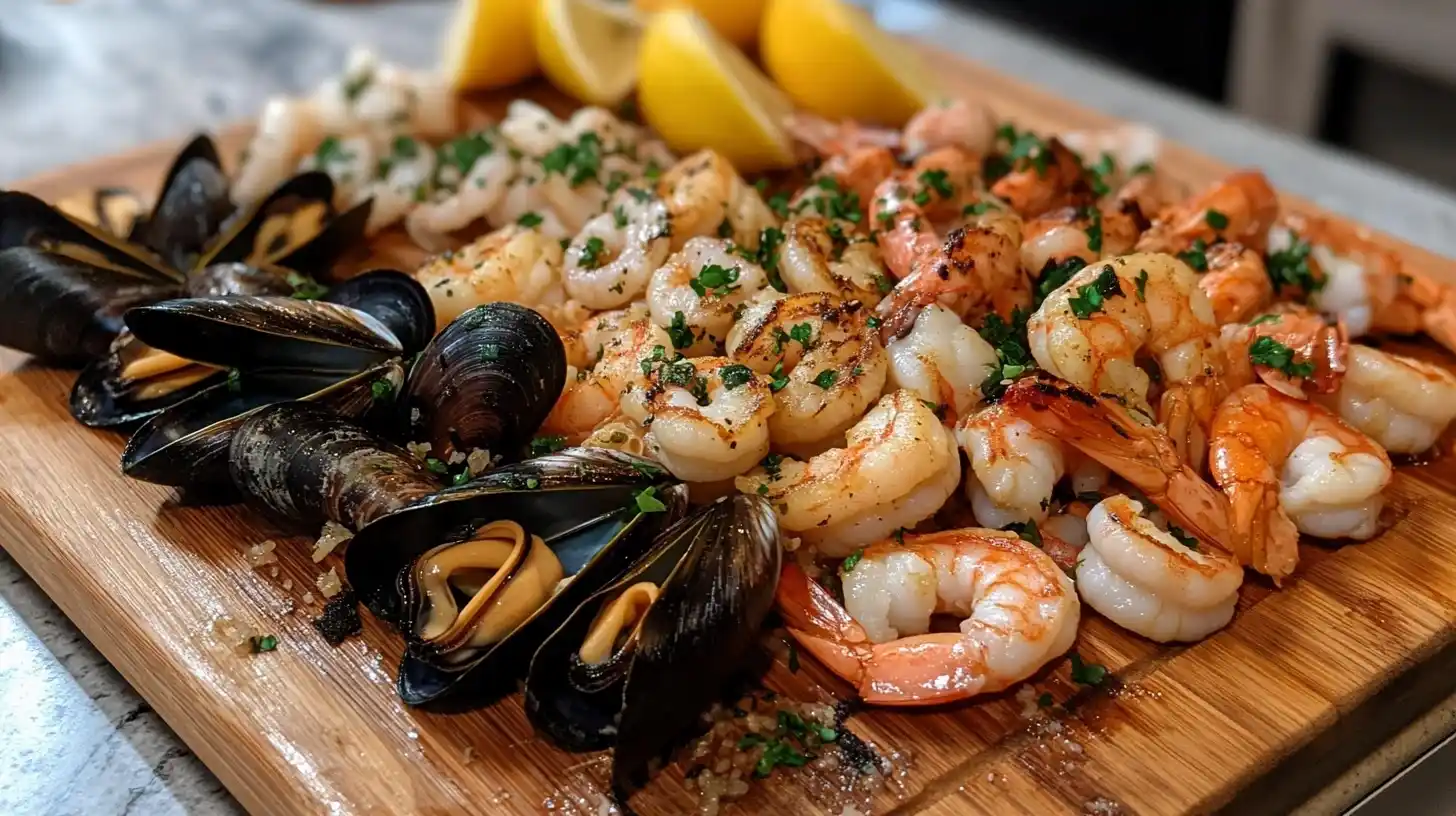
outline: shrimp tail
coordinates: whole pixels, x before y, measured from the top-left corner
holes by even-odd
[[[873,645],[864,629],[826,589],[810,578],[798,564],[790,562],[784,564],[776,594],[776,606],[790,634],[797,643],[834,673],[859,688],[865,679],[865,667],[871,656]]]

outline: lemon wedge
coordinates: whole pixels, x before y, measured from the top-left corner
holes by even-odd
[[[917,111],[945,96],[933,76],[911,46],[878,29],[864,12],[840,0],[768,0],[762,25],[760,55],[769,73],[798,105],[811,112],[830,119],[851,119],[898,127],[904,125]]]
[[[515,83],[534,75],[538,69],[535,48],[531,38],[533,0],[461,0],[447,31],[443,50],[442,73],[456,90],[475,90],[501,87]]]
[[[741,173],[790,166],[795,162],[791,142],[781,126],[793,107],[786,96],[739,51],[719,35],[704,19],[688,9],[671,9],[651,16],[643,38],[638,67],[638,104],[644,118],[674,150],[684,154],[702,148],[713,148],[730,160]]]
[[[543,72],[557,87],[576,98],[590,104],[609,106],[618,103],[630,93],[636,78],[637,53],[642,34],[641,17],[629,6],[597,0],[538,0],[535,7],[533,37]]]
[[[635,8],[645,12],[656,12],[671,8],[685,7],[695,10],[716,30],[731,42],[741,46],[751,45],[757,38],[766,0],[634,0]]]

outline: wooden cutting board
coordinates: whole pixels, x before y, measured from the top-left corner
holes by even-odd
[[[321,607],[314,577],[340,560],[311,564],[309,540],[281,540],[277,575],[247,565],[244,548],[280,535],[258,516],[242,509],[183,507],[167,489],[121,478],[117,465],[122,437],[80,428],[66,413],[72,373],[35,367],[13,352],[0,357],[0,531],[6,548],[249,809],[257,813],[597,813],[606,773],[602,756],[565,754],[531,733],[517,695],[475,714],[448,716],[406,710],[391,688],[401,645],[388,629],[366,615],[364,636],[331,649],[309,625]],[[1376,541],[1334,550],[1304,546],[1301,571],[1278,593],[1260,579],[1248,582],[1234,624],[1193,647],[1162,647],[1123,632],[1088,611],[1075,649],[1110,668],[1114,679],[1096,690],[1071,683],[1067,660],[1059,660],[1030,680],[1036,692],[1073,705],[1030,718],[1010,694],[925,711],[868,710],[853,716],[849,729],[881,749],[908,755],[903,778],[875,797],[875,813],[1075,813],[1284,812],[1450,688],[1451,645],[1456,614],[1456,459],[1438,455],[1431,465],[1401,468],[1390,493],[1398,522]],[[1042,131],[1104,126],[1111,120],[957,58],[934,57],[955,91],[988,101],[1000,116]],[[51,199],[99,185],[122,184],[153,191],[175,146],[163,145],[51,173],[19,186]],[[803,772],[779,771],[728,813],[818,813],[830,805]],[[797,674],[778,661],[765,683],[796,700],[828,700],[846,690],[808,657]],[[643,815],[692,812],[681,760],[632,801]],[[221,616],[281,639],[277,652],[239,656],[212,629]],[[1158,168],[1186,184],[1204,184],[1229,168],[1172,145]],[[1421,271],[1456,283],[1456,263],[1381,237]],[[421,255],[392,243],[361,263],[411,268]],[[222,137],[230,153],[247,134],[240,129]],[[533,88],[530,93],[564,109],[561,98]]]

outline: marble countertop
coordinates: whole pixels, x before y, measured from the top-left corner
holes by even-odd
[[[451,3],[440,0],[386,3],[309,3],[302,0],[233,0],[204,3],[181,0],[5,0],[0,38],[0,185],[47,169],[250,116],[274,93],[303,91],[339,68],[348,46],[365,42],[388,58],[421,67],[431,63]],[[9,557],[0,553],[0,814],[231,814],[241,810],[210,773]],[[1357,158],[1286,137],[991,20],[919,0],[868,0],[882,25],[961,53],[1109,113],[1155,125],[1164,135],[1236,164],[1263,166],[1277,185],[1444,255],[1456,256],[1456,197],[1416,180]],[[1438,740],[1449,727],[1449,710],[1438,729],[1426,728],[1392,751],[1386,764],[1367,773],[1366,791],[1418,752],[1414,739]]]

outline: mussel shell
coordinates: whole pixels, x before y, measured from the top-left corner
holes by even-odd
[[[232,295],[293,296],[295,288],[284,270],[274,267],[260,267],[238,262],[218,263],[190,272],[187,277],[186,292],[188,297],[210,297]]]
[[[230,186],[215,144],[209,136],[200,133],[190,141],[175,158],[165,177],[151,213],[137,222],[130,234],[132,240],[152,250],[178,269],[187,269],[209,241],[216,235],[233,208],[229,196]]]
[[[71,218],[35,196],[15,191],[0,192],[0,250],[29,247],[76,262],[80,266],[156,284],[181,285],[184,276],[146,249],[109,234],[98,227]]]
[[[427,291],[411,276],[395,270],[381,269],[363,273],[331,286],[321,300],[354,308],[373,316],[390,329],[403,345],[403,353],[408,358],[421,351],[434,335],[435,323],[434,309]]]
[[[129,308],[175,295],[178,289],[174,284],[98,267],[27,246],[18,246],[0,251],[0,345],[23,351],[47,362],[62,365],[79,365],[106,355],[123,325],[123,315]]]
[[[412,438],[428,441],[437,457],[456,451],[467,453],[478,448],[512,457],[527,444],[551,410],[565,386],[566,362],[564,346],[552,325],[538,313],[513,303],[498,302],[475,307],[448,324],[426,347],[410,372],[405,406],[412,412]]]
[[[392,407],[377,397],[374,383],[387,379],[396,393],[403,380],[403,369],[399,360],[390,360],[346,378],[312,372],[278,370],[242,374],[237,382],[216,384],[156,415],[132,436],[122,454],[121,467],[125,475],[145,481],[186,488],[228,489],[232,483],[228,468],[228,452],[234,434],[259,408],[292,400],[306,400],[331,413],[337,421],[368,416],[375,412],[392,413]]]
[[[128,238],[139,221],[145,217],[145,206],[134,190],[121,187],[101,187],[82,192],[57,201],[53,206],[62,213],[81,222],[95,225],[108,234],[120,238]]]
[[[254,413],[234,432],[228,456],[232,483],[246,497],[276,517],[313,526],[328,519],[354,530],[439,489],[440,483],[419,458],[364,427],[350,422],[317,404],[291,403],[270,406]]]
[[[248,370],[262,368],[287,368],[318,372],[352,373],[401,354],[402,347],[391,331],[376,319],[357,310],[335,304],[284,297],[228,296],[171,300],[127,312],[126,326],[142,341],[155,348],[193,360],[225,368]]]
[[[587,750],[614,744],[613,791],[626,792],[640,783],[649,763],[694,725],[742,665],[756,641],[763,620],[771,609],[779,575],[782,542],[777,520],[768,501],[756,496],[734,495],[701,509],[662,533],[651,550],[618,581],[591,596],[537,649],[526,683],[525,707],[532,723],[568,749]],[[624,681],[585,691],[570,685],[570,667],[599,609],[623,589],[643,579],[659,583],[660,593],[641,623]]]
[[[220,263],[240,262],[256,265],[274,265],[317,277],[325,277],[342,253],[361,244],[372,203],[367,201],[342,214],[336,214],[332,204],[335,192],[333,181],[326,173],[311,170],[289,179],[253,208],[236,216],[197,261],[199,267]]]
[[[165,395],[144,399],[136,395],[131,387],[121,381],[122,358],[121,348],[130,344],[143,345],[134,336],[124,332],[119,335],[108,353],[83,368],[72,387],[69,400],[70,412],[76,420],[89,427],[118,427],[139,423],[188,398],[224,381],[227,375],[219,372]]]

